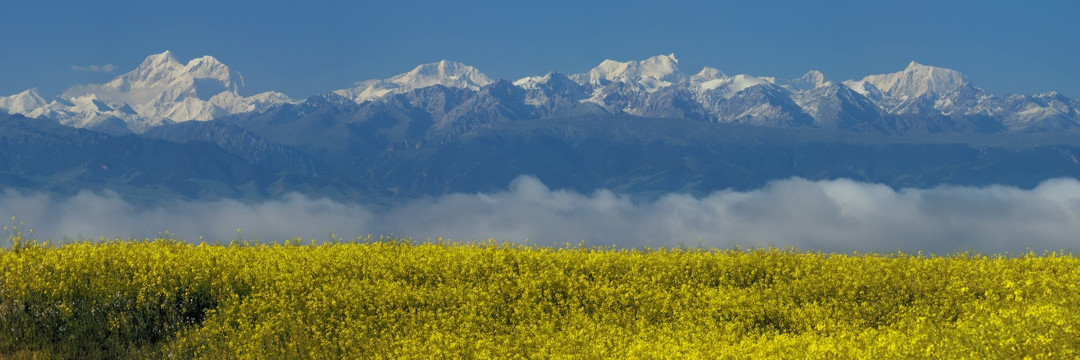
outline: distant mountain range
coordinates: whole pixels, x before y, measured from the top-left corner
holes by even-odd
[[[310,102],[337,101],[330,94],[338,95],[359,104],[379,103],[394,107],[400,96],[420,91],[439,98],[438,108],[426,109],[439,128],[451,127],[465,133],[484,122],[457,120],[482,113],[490,119],[516,120],[601,114],[689,119],[710,122],[789,128],[806,127],[892,134],[945,132],[1056,131],[1080,127],[1080,103],[1054,92],[1031,95],[994,96],[968,82],[966,77],[957,71],[911,62],[903,71],[838,82],[829,81],[821,72],[811,71],[796,80],[743,74],[731,76],[709,66],[694,72],[684,72],[673,54],[626,62],[606,60],[586,73],[567,75],[556,72],[511,81],[490,78],[471,66],[448,61],[421,65],[411,71],[387,79],[360,81],[352,88],[336,90],[305,101]],[[188,121],[206,121],[231,115],[262,112],[276,106],[298,103],[277,91],[241,97],[244,79],[236,72],[209,55],[182,64],[169,51],[147,57],[137,68],[107,83],[72,87],[56,98],[48,101],[32,89],[0,99],[0,109],[29,117],[54,119],[65,125],[114,133],[142,133],[159,126]],[[431,103],[423,93],[412,94],[413,100]],[[433,87],[457,94],[448,98]]]
[[[727,188],[754,188],[771,180],[794,176],[815,179],[844,177],[899,186],[1011,184],[1026,187],[1053,176],[1080,176],[1080,103],[1056,93],[995,96],[969,83],[960,72],[911,62],[903,71],[835,83],[816,70],[795,79],[726,74],[712,67],[684,73],[673,54],[626,62],[606,60],[586,73],[567,75],[556,72],[511,81],[491,78],[473,67],[449,61],[427,64],[388,79],[357,82],[353,88],[330,91],[298,101],[275,91],[245,96],[243,76],[208,55],[181,64],[169,51],[147,57],[137,68],[106,83],[73,87],[48,101],[34,90],[0,98],[0,108],[10,115],[0,116],[0,186],[68,193],[83,189],[118,191],[128,197],[152,201],[174,197],[259,199],[297,192],[375,202],[448,193],[498,190],[519,174],[533,174],[551,186],[586,191],[607,188],[641,197],[673,191],[702,194]]]

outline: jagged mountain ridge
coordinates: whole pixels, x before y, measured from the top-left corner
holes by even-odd
[[[73,127],[94,129],[109,133],[140,133],[152,128],[167,124],[189,121],[206,121],[231,114],[261,110],[280,104],[293,101],[280,92],[267,92],[246,97],[239,95],[245,84],[242,76],[211,56],[196,57],[185,64],[179,62],[170,51],[148,56],[137,68],[106,83],[75,86],[68,89],[58,97],[47,103],[35,92],[36,99],[29,101],[25,92],[8,98],[7,102],[23,106],[6,106],[4,98],[0,98],[0,106],[10,113],[39,118],[48,118]],[[27,104],[37,105],[31,108]]]
[[[331,92],[358,104],[373,102],[398,107],[398,111],[430,119],[436,128],[457,136],[488,126],[487,122],[601,114],[675,118],[776,127],[811,127],[891,134],[936,132],[1056,131],[1080,127],[1080,103],[1056,93],[994,96],[968,82],[966,76],[954,70],[911,62],[902,71],[835,83],[816,70],[793,80],[743,74],[731,76],[708,66],[696,72],[683,71],[674,53],[637,61],[606,60],[587,72],[567,75],[557,72],[510,81],[495,79],[470,66],[445,60],[420,66],[389,79],[360,81],[356,86]],[[237,114],[260,112],[295,103],[282,93],[273,92],[241,97],[244,77],[209,55],[182,64],[169,51],[147,57],[137,68],[104,84],[73,87],[49,103],[33,90],[0,98],[0,108],[10,113],[55,120],[63,124],[113,133],[141,132],[172,123],[209,120]],[[461,92],[448,98],[431,89],[440,87]],[[317,95],[307,101],[326,101]],[[402,103],[400,95],[411,99]]]
[[[376,99],[389,95],[402,93],[417,89],[440,85],[450,87],[469,89],[476,91],[494,81],[475,68],[459,63],[443,60],[439,62],[421,65],[408,72],[383,80],[369,80],[358,82],[354,88],[336,90],[335,93],[359,102]]]
[[[674,53],[637,61],[621,62],[608,59],[585,73],[566,75],[557,72],[518,79],[512,84],[525,92],[524,100],[501,104],[506,107],[529,108],[518,112],[528,118],[590,114],[598,112],[653,117],[674,117],[722,123],[735,123],[784,127],[816,127],[891,134],[930,132],[1053,131],[1075,128],[1080,124],[1076,101],[1056,95],[1055,101],[1045,101],[1035,96],[1016,96],[997,97],[971,84],[964,75],[954,70],[924,65],[913,61],[902,71],[835,83],[828,80],[820,71],[810,71],[796,80],[741,74],[730,76],[715,68],[705,67],[695,73],[683,72]],[[455,88],[478,92],[495,83],[462,85],[457,79],[477,74],[476,68],[457,64],[458,73],[448,74],[445,81],[428,80],[421,84],[406,84],[383,96],[350,96],[350,89],[335,91],[359,103],[380,101],[422,85]],[[429,63],[393,79],[399,79],[435,65]],[[830,109],[821,109],[824,103],[832,104]]]

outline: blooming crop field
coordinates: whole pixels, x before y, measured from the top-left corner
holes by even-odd
[[[1080,260],[1070,254],[1053,253],[1006,256],[893,254],[833,254],[780,249],[728,250],[680,249],[553,248],[494,243],[423,243],[387,238],[317,244],[266,244],[196,245],[168,239],[95,241],[52,245],[15,238],[12,246],[0,251],[0,358],[417,358],[1025,358],[1075,358],[1080,353]]]

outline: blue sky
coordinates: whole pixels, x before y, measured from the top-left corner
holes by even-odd
[[[683,69],[695,70],[707,64],[727,73],[795,77],[816,68],[835,81],[900,70],[910,61],[960,70],[976,85],[996,94],[1059,91],[1072,98],[1080,97],[1080,1],[999,2],[995,1],[652,1],[648,2],[514,1],[382,1],[360,2],[199,1],[177,2],[141,1],[0,1],[2,50],[0,54],[0,96],[36,87],[45,95],[55,95],[72,84],[101,83],[133,68],[147,55],[171,49],[182,61],[209,53],[244,75],[249,93],[278,89],[295,98],[349,86],[355,81],[393,76],[422,63],[448,59],[475,66],[490,76],[511,79],[558,70],[566,73],[583,72],[605,59],[636,60],[659,54],[676,53]],[[108,63],[117,67],[110,74],[100,70]]]

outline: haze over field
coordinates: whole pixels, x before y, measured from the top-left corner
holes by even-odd
[[[754,191],[720,191],[705,197],[671,194],[654,201],[635,202],[606,190],[588,194],[549,188],[532,176],[521,176],[504,191],[476,194],[455,194],[413,201],[384,209],[293,194],[281,200],[247,204],[231,200],[207,201],[182,201],[147,209],[126,202],[113,194],[82,193],[67,199],[9,191],[0,196],[0,213],[16,213],[43,238],[59,239],[65,235],[154,236],[166,230],[187,240],[278,240],[296,237],[326,241],[333,234],[346,240],[369,234],[396,234],[422,240],[437,236],[462,240],[497,240],[544,245],[584,244],[597,246],[642,247],[704,246],[721,248],[774,246],[831,251],[931,251],[940,254],[970,249],[986,252],[1013,252],[1074,249],[1080,233],[1080,182],[1073,179],[1051,179],[1030,190],[999,186],[893,190],[886,186],[842,180],[824,181],[780,180]]]

